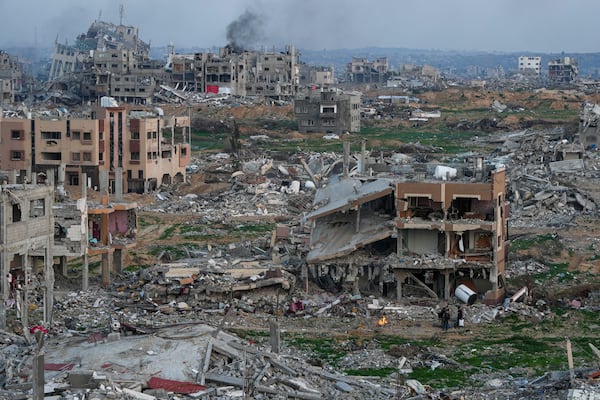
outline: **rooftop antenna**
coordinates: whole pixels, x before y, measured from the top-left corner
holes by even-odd
[[[120,24],[121,26],[123,23],[124,7],[124,6],[122,3],[119,7]]]

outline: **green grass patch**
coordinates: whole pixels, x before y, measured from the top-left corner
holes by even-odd
[[[335,365],[337,361],[344,357],[347,353],[341,349],[337,345],[334,339],[328,338],[310,338],[299,336],[290,339],[288,345],[311,352],[322,361]]]
[[[386,377],[397,371],[397,369],[392,367],[386,367],[382,368],[377,368],[379,369],[371,368],[351,369],[345,370],[346,375],[357,376],[367,376]]]
[[[193,131],[191,137],[191,147],[192,151],[222,151],[228,146],[228,142],[230,135],[229,133],[217,133],[205,132]]]
[[[462,387],[466,385],[471,375],[478,370],[473,369],[445,368],[439,367],[434,370],[427,368],[416,368],[407,376],[411,379],[415,379],[422,383],[422,384],[429,385],[435,388]]]
[[[152,247],[149,251],[149,255],[157,256],[164,251],[170,254],[172,258],[177,259],[184,258],[188,256],[188,251],[187,253],[186,249],[196,248],[196,245],[192,243],[182,243],[175,246],[171,245],[156,245]]]
[[[160,236],[158,239],[159,240],[165,240],[171,238],[176,230],[178,229],[178,225],[172,225],[174,226],[170,226],[167,228],[165,230]]]
[[[510,246],[511,251],[515,251],[526,250],[531,248],[537,245],[548,242],[553,242],[558,244],[558,239],[556,235],[548,233],[549,234],[540,235],[533,237],[529,237],[517,238],[511,241]]]

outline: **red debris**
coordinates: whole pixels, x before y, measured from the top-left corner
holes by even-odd
[[[32,326],[29,331],[30,331],[31,334],[33,334],[37,331],[41,331],[42,333],[46,334],[50,331],[49,330],[40,325],[35,325],[37,326]]]
[[[206,389],[206,386],[201,385],[191,382],[184,382],[160,378],[158,377],[152,377],[147,383],[149,388],[154,389],[165,389],[165,390],[181,394],[190,394],[198,392]]]
[[[71,370],[74,368],[75,364],[73,363],[45,363],[44,366],[44,370],[49,371],[60,371]]]

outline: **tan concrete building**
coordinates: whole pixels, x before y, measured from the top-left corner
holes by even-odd
[[[163,184],[185,181],[185,168],[190,162],[189,132],[190,128],[189,116],[165,117],[154,112],[133,110],[118,106],[110,107],[96,107],[88,119],[46,119],[38,117],[31,119],[0,119],[0,170],[20,170],[19,176],[28,177],[28,171],[43,173],[53,169],[59,185],[75,187],[85,184],[97,189],[101,187],[101,172],[108,174],[108,191],[115,194],[117,181],[122,192],[142,192],[155,189]],[[81,177],[85,172],[87,182],[82,182]],[[64,167],[64,176],[57,171]],[[120,170],[121,176],[116,176]]]
[[[33,164],[32,153],[32,140],[31,133],[33,120],[21,119],[4,119],[0,115],[0,170],[17,170],[20,178],[17,183],[24,183],[24,178],[30,175],[26,172],[31,170]]]

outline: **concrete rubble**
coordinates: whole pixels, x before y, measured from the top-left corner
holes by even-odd
[[[257,157],[238,164],[227,154],[192,160],[208,181],[221,184],[227,189],[215,194],[184,193],[186,182],[155,192],[153,204],[140,206],[141,210],[170,214],[187,213],[199,216],[189,224],[231,223],[250,220],[275,222],[274,234],[233,244],[187,250],[185,259],[165,251],[158,257],[161,263],[133,272],[123,272],[114,278],[109,288],[56,294],[54,322],[45,338],[45,399],[78,399],[289,398],[310,399],[469,398],[473,393],[466,389],[443,392],[404,377],[415,367],[455,366],[455,361],[432,350],[401,345],[385,351],[367,346],[354,350],[338,362],[338,369],[389,368],[396,370],[388,378],[348,376],[314,358],[310,352],[283,346],[278,336],[285,333],[280,324],[296,297],[303,303],[290,320],[301,330],[306,323],[327,325],[331,316],[370,332],[382,314],[393,321],[403,321],[418,330],[420,324],[437,325],[439,304],[432,299],[413,305],[354,293],[321,291],[308,295],[302,290],[301,255],[309,251],[302,217],[313,210],[314,189],[342,171],[342,157],[328,153],[306,154],[284,161]],[[587,182],[600,177],[600,157],[577,147],[562,130],[513,132],[493,139],[498,148],[492,163],[508,165],[511,199],[512,227],[557,227],[568,226],[577,216],[597,214],[597,197],[569,183],[576,179]],[[476,392],[480,398],[503,398],[517,394],[525,399],[543,392],[549,398],[589,399],[585,388],[569,389],[567,375],[554,371],[530,381],[491,373],[473,377],[483,386]],[[30,399],[33,386],[30,378],[36,350],[32,339],[7,332],[0,332],[0,398]],[[510,316],[537,322],[556,317],[547,304],[516,301],[494,307],[476,303],[465,308],[465,320],[470,324],[491,323]],[[381,171],[405,172],[423,149],[416,146],[405,153],[386,154],[373,152],[366,155],[373,177]],[[251,321],[265,329],[272,327],[269,346],[226,332]],[[549,267],[538,261],[515,260],[507,269],[506,277],[544,272]],[[591,310],[600,309],[600,293],[592,291],[582,303]],[[358,169],[359,158],[350,160],[350,176]],[[214,227],[204,227],[203,234],[223,234]],[[584,379],[590,371],[576,371],[577,379]],[[435,259],[422,258],[421,263],[435,263]],[[572,163],[552,164],[569,160],[580,160]]]

